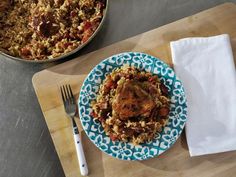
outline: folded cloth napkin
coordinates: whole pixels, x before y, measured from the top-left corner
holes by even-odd
[[[183,83],[187,99],[188,111],[188,115],[186,125],[186,136],[190,154],[190,156],[194,156],[236,150],[236,74],[232,51],[229,37],[226,33],[222,35],[203,38],[187,38],[176,41],[170,43],[174,68],[177,75]]]

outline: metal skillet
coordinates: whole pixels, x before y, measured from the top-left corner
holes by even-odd
[[[106,0],[106,7],[103,11],[103,16],[101,21],[99,25],[92,35],[91,35],[87,41],[76,48],[70,52],[64,54],[58,57],[52,58],[53,59],[37,60],[29,60],[18,57],[17,57],[10,55],[6,52],[0,50],[0,55],[7,57],[5,58],[16,60],[25,62],[30,63],[46,63],[61,60],[59,59],[63,59],[77,52],[87,45],[96,35],[102,27],[102,26],[104,23],[105,19],[107,15],[108,3],[109,0]]]

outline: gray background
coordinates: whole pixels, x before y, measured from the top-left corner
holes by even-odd
[[[14,61],[0,55],[0,177],[65,177],[56,153],[48,130],[42,114],[35,94],[32,85],[31,81],[33,74],[43,69],[63,62],[77,56],[100,48],[121,40],[166,24],[215,6],[227,1],[223,0],[135,0],[110,0],[110,6],[108,12],[108,16],[102,29],[90,44],[80,52],[63,61],[47,64],[32,64]],[[236,3],[236,0],[229,1]]]

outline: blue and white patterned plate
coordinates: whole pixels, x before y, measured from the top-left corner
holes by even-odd
[[[176,76],[173,70],[169,66],[159,59],[143,53],[131,52],[123,53],[112,56],[104,60],[100,63],[89,73],[82,86],[78,102],[80,119],[83,127],[86,133],[90,139],[99,149],[112,156],[124,160],[144,160],[161,154],[172,146],[180,135],[184,127],[187,116],[187,107],[184,89],[180,80]],[[113,142],[105,133],[101,124],[90,116],[91,110],[91,101],[95,99],[99,89],[99,87],[107,74],[112,72],[115,68],[120,67],[125,64],[128,64],[137,68],[156,74],[168,89],[171,100],[169,118],[167,125],[164,128],[162,132],[157,134],[153,141],[136,146],[130,143],[126,143],[118,141]]]

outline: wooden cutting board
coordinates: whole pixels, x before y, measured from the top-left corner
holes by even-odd
[[[79,177],[80,173],[76,157],[76,152],[73,139],[70,120],[65,115],[58,86],[64,83],[70,83],[77,96],[83,81],[91,69],[102,60],[114,54],[127,51],[135,51],[144,52],[162,59],[172,66],[171,53],[170,54],[169,42],[175,40],[186,37],[199,36],[209,36],[227,33],[231,36],[231,42],[235,58],[236,58],[236,5],[232,3],[227,3],[216,7],[153,30],[136,36],[80,57],[74,59],[70,61],[42,71],[35,74],[32,80],[43,113],[57,152],[66,176],[69,177]],[[235,176],[236,172],[236,151],[196,157],[190,158],[184,135],[184,133],[170,149],[160,156],[146,161],[122,161],[109,156],[102,152],[92,144],[83,131],[81,131],[81,135],[90,173],[89,176],[93,177],[117,177],[124,176],[147,177],[161,176],[172,177],[181,176],[202,177],[209,176],[220,177]],[[76,122],[80,125],[79,118]]]

